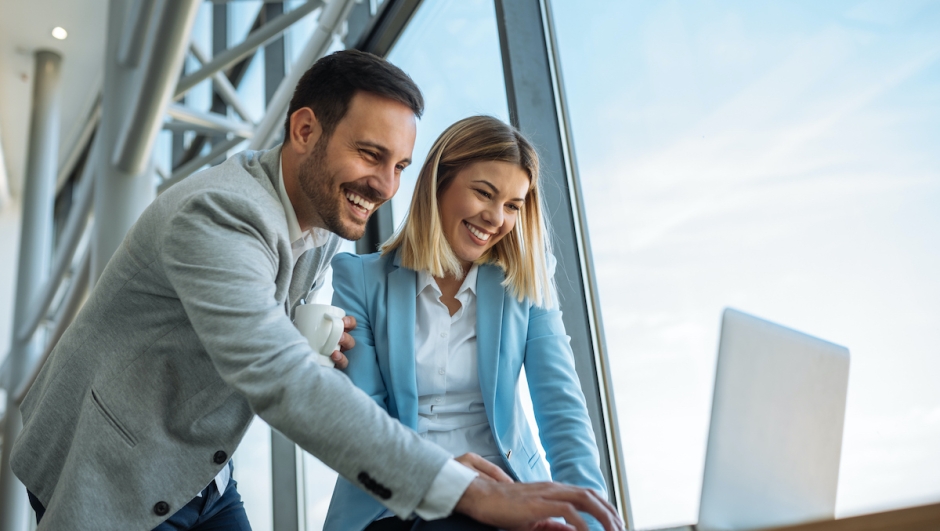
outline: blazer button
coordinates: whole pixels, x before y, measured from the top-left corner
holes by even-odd
[[[153,512],[158,516],[164,516],[168,514],[170,509],[169,504],[164,501],[159,501],[154,505]]]
[[[213,456],[213,462],[216,464],[222,464],[226,462],[228,457],[226,452],[220,450],[216,452]]]

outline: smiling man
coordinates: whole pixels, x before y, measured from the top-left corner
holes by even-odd
[[[523,485],[487,481],[486,465],[462,455],[460,462],[391,419],[339,371],[320,368],[307,342],[291,323],[294,306],[323,285],[324,275],[343,238],[359,239],[371,214],[397,191],[401,172],[411,159],[416,124],[424,106],[419,90],[405,73],[375,56],[347,50],[321,59],[300,79],[287,116],[284,145],[265,152],[243,152],[170,188],[147,208],[110,261],[84,308],[59,342],[22,405],[24,428],[13,447],[12,468],[28,489],[41,529],[117,530],[250,529],[231,471],[230,459],[255,414],[405,519],[415,513],[430,521],[456,510],[499,527],[527,529],[549,516],[562,516],[582,526],[577,510],[589,511],[612,530],[621,524],[610,505],[589,491],[552,483]],[[339,367],[347,364],[343,354],[333,353]],[[350,348],[353,340],[345,333],[340,346]]]

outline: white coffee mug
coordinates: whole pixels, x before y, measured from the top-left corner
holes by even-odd
[[[339,348],[339,342],[344,330],[343,318],[345,314],[344,309],[325,304],[299,304],[294,311],[294,324],[307,339],[311,347],[318,355],[317,357],[321,366],[334,367],[335,363],[330,358],[331,354]]]

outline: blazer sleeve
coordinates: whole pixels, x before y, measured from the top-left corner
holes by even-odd
[[[276,280],[279,273],[277,229],[273,228],[273,216],[260,203],[235,192],[209,191],[184,200],[167,221],[161,236],[159,260],[166,276],[221,379],[243,396],[261,418],[360,488],[368,488],[371,495],[402,518],[410,516],[449,457],[448,453],[425,441],[386,414],[339,371],[321,368],[309,346],[287,317],[283,299],[276,295]]]
[[[562,312],[557,309],[547,309],[531,306],[529,315],[524,364],[540,438],[549,463],[553,480],[592,489],[607,497],[607,488],[599,466],[599,457],[592,426],[575,368],[573,354],[562,320]],[[598,522],[584,514],[592,529],[600,529]]]
[[[388,412],[388,391],[381,373],[376,350],[371,316],[367,303],[367,296],[362,258],[356,255],[341,253],[334,257],[332,262],[334,290],[332,304],[346,311],[347,315],[355,317],[357,325],[350,333],[356,342],[354,347],[345,353],[350,364],[344,371],[353,383],[373,399],[379,406]]]

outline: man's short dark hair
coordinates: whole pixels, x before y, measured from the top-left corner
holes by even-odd
[[[323,57],[304,73],[297,85],[290,103],[285,122],[284,143],[290,142],[290,118],[293,113],[306,106],[313,110],[326,138],[330,137],[338,123],[347,113],[351,99],[359,91],[370,92],[399,102],[409,107],[418,118],[422,115],[424,103],[420,90],[411,78],[399,68],[379,57],[372,54],[355,50],[345,50]]]

